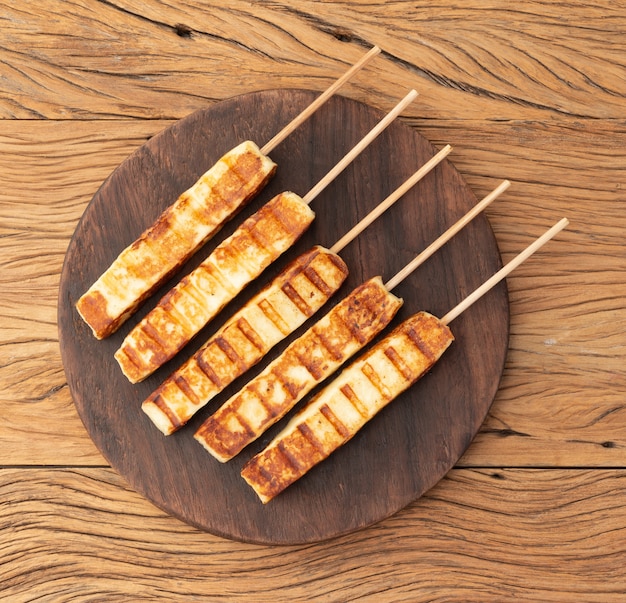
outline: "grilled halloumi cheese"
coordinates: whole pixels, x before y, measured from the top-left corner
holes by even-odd
[[[354,436],[360,428],[385,406],[414,383],[435,364],[454,339],[450,329],[429,313],[421,312],[408,319],[345,370],[310,401],[308,405],[293,417],[286,426],[263,451],[251,458],[240,473],[264,504],[268,502]]]
[[[159,302],[133,329],[125,338],[115,357],[127,378],[134,383],[141,381],[174,356],[248,284],[257,277],[301,236],[313,221],[315,214],[305,202],[295,193],[285,192],[276,196],[240,225],[234,233],[217,246],[209,256],[194,270],[186,276],[162,298]]]
[[[388,324],[402,305],[402,300],[390,293],[384,286],[380,277],[375,277],[362,284],[334,307],[314,325],[285,349],[281,354],[202,424],[194,436],[213,456],[222,462],[228,461],[288,412],[293,406],[318,384],[335,371],[345,361],[370,341]]]
[[[258,362],[275,345],[299,327],[323,305],[337,290],[348,275],[347,266],[338,255],[317,245],[293,261],[267,286],[251,299],[237,312],[185,363],[143,402],[142,409],[165,435],[169,435],[183,426],[201,408],[233,381]]]
[[[153,225],[143,232],[139,238],[120,253],[110,266],[78,301],[76,307],[80,315],[91,328],[96,338],[102,339],[113,333],[133,313],[140,303],[150,295],[210,238],[218,231],[225,222],[257,194],[275,173],[276,163],[262,154],[255,142],[245,141],[227,153],[159,216]]]

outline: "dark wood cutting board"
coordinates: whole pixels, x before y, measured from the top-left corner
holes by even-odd
[[[507,353],[509,316],[507,288],[503,282],[451,324],[456,340],[430,373],[380,413],[353,440],[267,505],[263,505],[239,475],[242,465],[277,433],[284,421],[226,465],[216,461],[192,438],[196,426],[292,340],[279,345],[265,360],[210,403],[183,430],[165,438],[141,411],[141,402],[227,318],[296,255],[319,243],[328,247],[436,152],[430,142],[398,119],[311,204],[318,217],[303,238],[238,297],[181,354],[140,385],[129,384],[112,356],[126,334],[180,275],[168,283],[113,336],[98,342],[73,308],[77,300],[128,244],[225,152],[246,138],[263,145],[316,96],[311,91],[275,90],[241,95],[194,113],[146,142],[111,174],[88,205],[68,248],[60,283],[58,319],[62,357],[71,393],[88,433],[108,461],[139,492],[172,515],[212,533],[239,540],[272,544],[291,544],[318,541],[359,529],[397,512],[437,483],[462,455],[480,427],[496,394]],[[387,280],[477,202],[475,196],[448,159],[439,166],[340,254],[350,267],[349,279],[320,315],[362,281],[377,274]],[[383,112],[336,95],[270,154],[279,169],[267,188],[184,267],[181,274],[191,271],[239,223],[278,192],[289,189],[303,196],[383,116]],[[394,291],[406,301],[392,326],[421,309],[442,316],[501,266],[499,251],[487,219],[481,215]]]

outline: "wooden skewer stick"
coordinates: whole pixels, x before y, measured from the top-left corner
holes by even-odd
[[[563,218],[550,229],[508,263],[454,308],[447,313],[441,320],[443,324],[447,325],[503,279],[541,247],[569,224],[568,218]]]
[[[417,95],[416,90],[411,90],[381,121],[334,166],[302,199],[306,204],[310,204],[312,200],[320,194],[350,163],[404,110],[414,99]]]
[[[400,186],[341,238],[330,250],[335,253],[339,252],[371,224],[438,164],[452,151],[451,145],[447,145],[428,161]]]
[[[385,285],[388,290],[392,290],[405,279],[419,266],[439,249],[479,214],[504,191],[510,187],[510,181],[505,180],[482,200],[478,203],[466,214],[425,249],[388,281]]]
[[[318,97],[295,118],[262,147],[261,153],[267,155],[292,132],[312,115],[318,109],[342,86],[354,75],[364,67],[375,57],[382,51],[378,46],[375,46],[356,63],[342,76],[336,81],[324,92]]]

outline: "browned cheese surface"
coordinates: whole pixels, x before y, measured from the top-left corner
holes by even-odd
[[[380,277],[376,277],[364,283],[351,292],[288,347],[202,424],[194,436],[210,453],[220,460],[226,461],[238,454],[243,448],[258,438],[319,383],[330,375],[386,327],[401,307],[402,301],[385,289]]]
[[[244,142],[222,157],[189,189],[180,195],[176,201],[167,207],[154,223],[123,251],[78,301],[76,307],[99,340],[116,331],[144,300],[183,265],[200,246],[217,232],[225,222],[235,214],[263,188],[275,171],[275,164],[262,155],[254,143]]]
[[[347,267],[338,255],[317,246],[298,257],[235,314],[186,362],[163,382],[142,404],[142,408],[165,434],[169,434],[186,424],[193,414],[227,386],[260,361],[269,350],[298,328],[332,296],[344,281],[348,273]]]
[[[267,503],[356,435],[359,430],[381,410],[432,368],[454,339],[451,331],[434,316],[421,312],[404,322],[348,367],[320,391],[276,436],[267,447],[247,462],[242,471],[242,476],[255,491],[263,503]]]
[[[220,243],[202,263],[183,278],[162,297],[157,304],[126,337],[115,356],[124,374],[134,383],[141,381],[178,353],[194,336],[217,316],[221,310],[262,273],[267,267],[296,242],[312,223],[315,214],[296,194],[285,192],[274,197],[240,225],[233,234]]]
[[[20,2],[0,0],[0,183],[0,463],[0,599],[8,601],[231,601],[522,602],[542,603],[623,601],[626,591],[626,405],[626,252],[624,248],[626,171],[626,5],[623,1],[432,4],[428,2],[226,2],[51,0]],[[375,43],[385,52],[341,91],[345,97],[386,111],[412,86],[420,96],[403,114],[403,121],[439,148],[448,143],[454,147],[449,158],[479,199],[507,177],[513,184],[485,213],[505,262],[563,215],[571,226],[507,279],[511,329],[504,368],[494,401],[463,455],[425,494],[385,520],[324,542],[274,546],[245,543],[202,531],[156,507],[105,459],[79,417],[62,361],[57,326],[62,265],[72,236],[91,199],[116,168],[133,153],[182,118],[240,94],[271,89],[323,90]],[[171,202],[257,122],[260,145],[271,138],[279,114],[285,124],[300,108],[287,101],[269,117],[258,104],[249,123],[229,115],[232,138],[196,124],[205,141],[174,156],[153,154],[142,159],[160,166],[154,185],[164,190],[173,177]],[[327,238],[305,242],[331,246],[360,215],[352,200],[384,175],[374,197],[388,193],[402,178],[393,168],[410,150],[385,137],[386,156],[373,147],[370,173],[346,172],[344,200],[329,194],[313,202],[318,218],[340,206],[344,220]],[[407,242],[393,247],[396,257],[388,263],[373,254],[399,214],[412,219],[417,196],[399,206],[342,254],[353,274],[366,277],[399,268],[412,255]],[[157,219],[164,207],[136,195],[115,222],[122,244],[93,265],[94,248],[84,250],[90,282],[74,296],[77,300],[121,251]],[[294,135],[292,149],[314,148],[313,158],[298,172],[303,195],[362,134],[322,153],[321,141],[305,137],[306,128]],[[421,289],[410,289],[416,304],[440,317],[469,290],[465,282],[437,307],[426,307],[427,291],[437,291],[446,269],[435,256],[418,274]],[[124,393],[118,413],[129,407],[139,420],[143,401],[177,366],[171,366]],[[450,324],[457,340],[415,388],[422,390],[469,333],[457,322]],[[350,455],[350,447],[378,434],[377,423],[393,413],[392,403],[335,455]],[[332,457],[265,506],[279,506],[317,474],[331,474]],[[321,516],[332,522],[340,512],[334,503],[318,511],[313,491],[308,514],[297,517],[301,525]],[[479,269],[470,231],[462,248],[467,279]],[[429,227],[410,222],[403,240],[426,241]],[[76,313],[71,320],[111,357],[118,345],[96,340]],[[218,484],[195,495],[199,507],[225,495]],[[248,515],[248,508],[232,505],[218,519],[226,525]],[[119,442],[131,464],[147,456]],[[112,216],[103,212],[91,217],[105,232]],[[286,504],[275,528],[295,522]],[[344,521],[369,503],[366,495],[345,513]],[[385,460],[389,439],[379,438],[375,454]],[[360,258],[374,258],[376,270],[366,275]],[[480,358],[491,345],[483,340],[471,352]],[[346,120],[339,116],[331,126],[345,134]],[[113,381],[117,365],[97,369]],[[280,178],[283,155],[271,152]],[[433,442],[446,442],[444,430],[430,434]],[[189,470],[212,474],[212,466],[193,466]],[[236,222],[258,208],[254,199]],[[237,463],[230,487],[242,481]],[[445,450],[437,447],[440,465],[447,465]],[[141,183],[145,172],[138,170],[129,179]],[[378,500],[390,500],[396,482]],[[233,232],[234,223],[223,226],[223,237]],[[144,418],[156,437],[167,439]]]

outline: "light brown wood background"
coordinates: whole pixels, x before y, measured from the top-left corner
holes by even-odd
[[[187,2],[183,0],[42,0],[35,2],[0,0],[0,459],[0,598],[7,601],[552,601],[626,601],[626,220],[626,1],[553,3],[546,1],[444,3],[389,1]],[[83,210],[103,180],[129,153],[173,121],[223,98],[253,90],[288,87],[322,90],[375,43],[385,52],[341,93],[385,110],[412,86],[421,93],[404,118],[437,145],[453,144],[452,160],[480,197],[506,177],[514,186],[487,211],[505,261],[565,214],[572,226],[508,278],[511,302],[510,349],[499,393],[484,426],[455,468],[428,494],[393,517],[361,532],[316,545],[274,548],[230,542],[199,531],[163,514],[133,491],[105,463],[80,423],[67,388],[59,353],[56,320],[57,288],[65,250]]]

